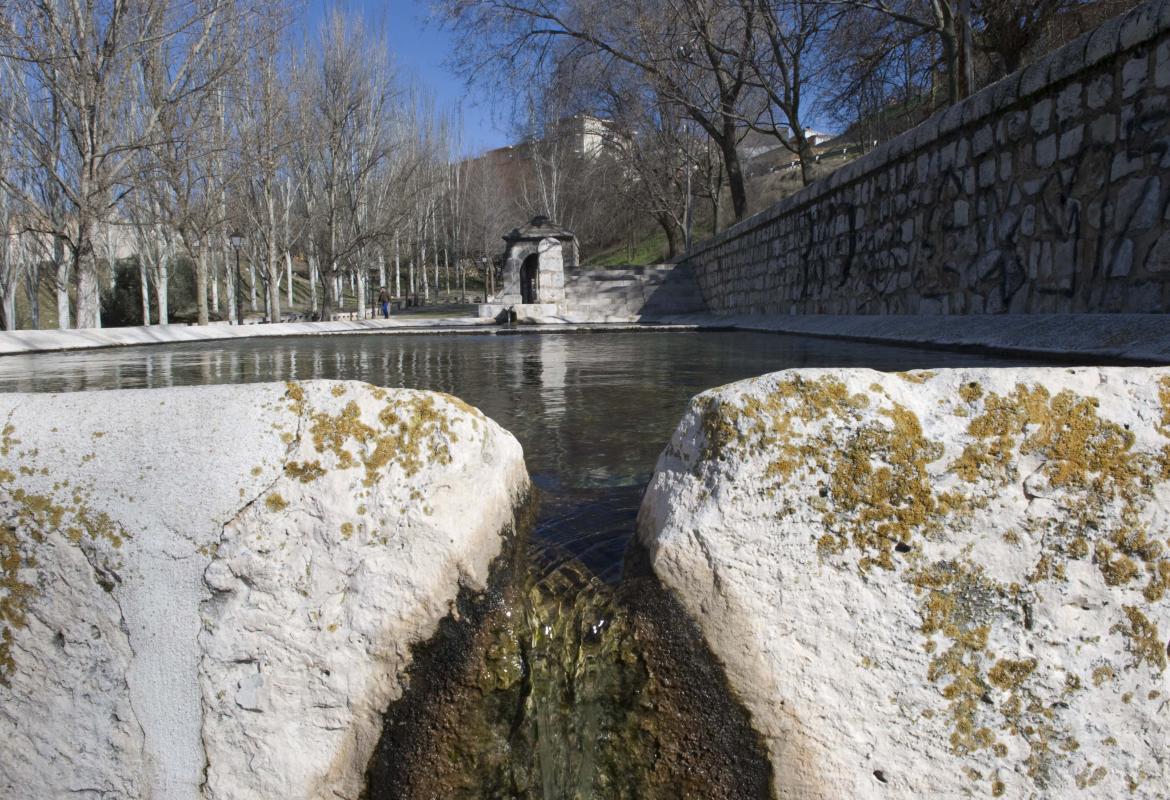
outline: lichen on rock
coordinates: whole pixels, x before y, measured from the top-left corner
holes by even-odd
[[[481,414],[444,395],[333,381],[38,395],[0,395],[5,427],[0,435],[0,727],[8,757],[0,760],[0,796],[48,798],[76,790],[113,797],[356,797],[380,727],[380,713],[398,693],[412,643],[430,636],[462,587],[480,588],[528,482],[518,442]]]
[[[964,794],[975,780],[989,795],[1063,797],[1068,791],[1143,795],[1167,775],[1150,742],[1163,741],[1168,729],[1149,690],[1164,681],[1170,627],[1167,444],[1170,439],[1170,378],[1164,370],[1039,369],[1031,370],[948,370],[886,376],[866,370],[794,370],[700,394],[662,457],[643,506],[639,531],[663,580],[684,596],[772,743],[778,794],[795,797],[864,796],[891,785],[918,795]],[[880,765],[883,782],[860,763]]]

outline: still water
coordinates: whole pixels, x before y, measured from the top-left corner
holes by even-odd
[[[528,469],[542,497],[535,539],[551,545],[542,555],[552,569],[562,555],[579,558],[606,582],[616,581],[641,494],[657,459],[693,394],[749,376],[795,367],[869,367],[880,370],[1020,364],[1024,362],[978,355],[771,334],[735,332],[606,332],[602,333],[520,333],[513,335],[348,335],[121,348],[0,358],[0,391],[53,392],[328,378],[365,381],[379,386],[429,389],[454,394],[483,411],[516,436],[524,448]]]

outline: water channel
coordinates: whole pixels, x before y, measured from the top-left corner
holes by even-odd
[[[510,335],[353,335],[127,348],[0,358],[0,391],[72,391],[326,378],[449,392],[478,407],[520,439],[537,493],[530,532],[511,563],[502,563],[490,593],[460,596],[461,623],[449,619],[433,641],[417,649],[408,695],[387,713],[386,731],[368,773],[368,798],[516,798],[554,800],[601,798],[767,798],[772,777],[763,750],[694,628],[628,548],[641,493],[689,398],[706,388],[791,367],[866,367],[889,370],[1026,363],[979,355],[769,334],[675,332],[517,333]]]

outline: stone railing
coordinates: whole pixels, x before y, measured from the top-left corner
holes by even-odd
[[[994,84],[792,196],[692,249],[682,260],[694,269],[708,309],[718,312],[861,314],[1151,312],[1170,311],[1170,0],[1151,0],[1072,42],[1041,61]]]

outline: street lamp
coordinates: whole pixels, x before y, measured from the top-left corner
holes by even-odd
[[[244,241],[244,235],[238,231],[234,231],[229,234],[229,240],[231,245],[235,252],[235,290],[236,312],[236,325],[243,325],[239,251]]]

